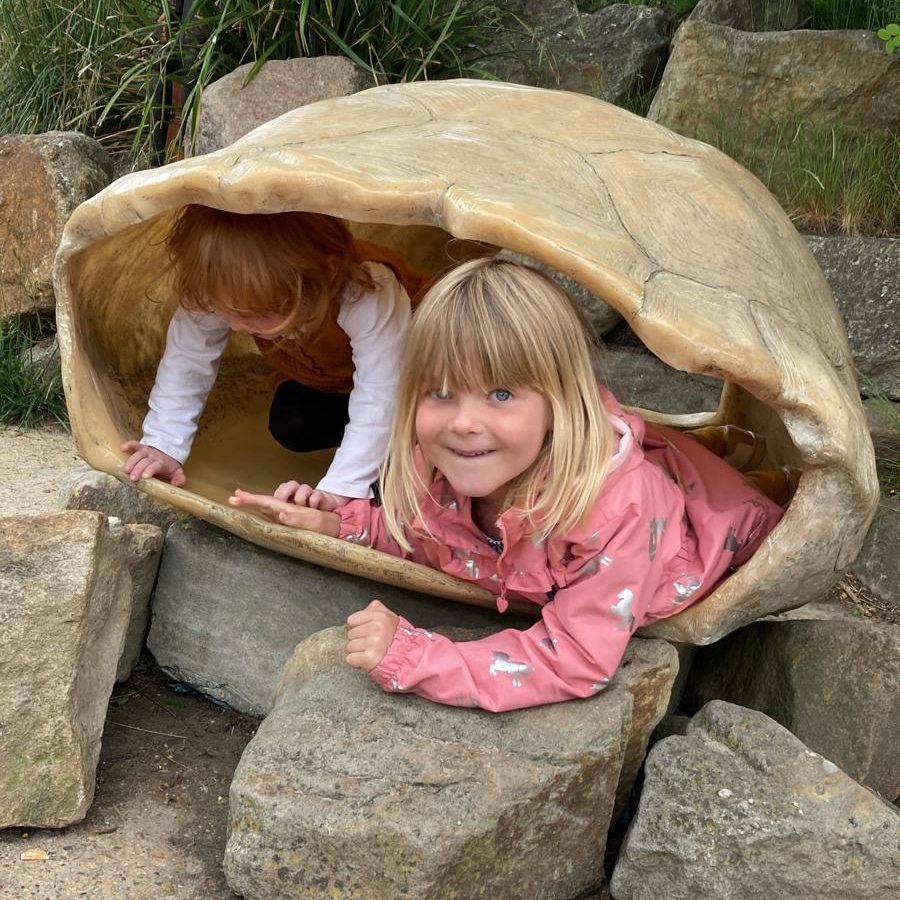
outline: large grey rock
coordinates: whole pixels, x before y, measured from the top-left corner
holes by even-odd
[[[894,612],[893,621],[900,621],[900,498],[895,497],[882,500],[859,554],[849,570],[883,605]]]
[[[151,597],[161,559],[164,537],[162,530],[155,525],[145,524],[132,524],[124,526],[129,537],[128,545],[127,562],[131,579],[132,607],[122,652],[117,667],[115,681],[119,683],[126,681],[130,676],[141,655],[149,626]]]
[[[779,128],[792,128],[800,118],[811,125],[839,126],[872,134],[896,135],[900,122],[900,56],[885,54],[883,44],[873,33],[862,31],[804,31],[752,33],[690,19],[680,26],[672,43],[671,54],[659,88],[651,104],[647,117],[682,134],[716,144],[723,127],[730,145],[744,147],[742,159],[770,143]]]
[[[900,795],[900,627],[869,619],[801,620],[792,616],[787,620],[763,620],[734,633],[711,647],[697,650],[684,698],[687,710],[695,709],[714,698],[759,710],[781,723],[813,750],[838,764],[847,774],[892,800]]]
[[[807,240],[833,292],[846,326],[855,365],[864,378],[862,389],[864,394],[871,393],[872,388],[896,401],[900,399],[900,276],[900,239],[839,236],[809,236]]]
[[[145,493],[132,484],[91,468],[81,467],[73,470],[62,480],[59,491],[61,504],[64,509],[83,509],[100,511],[127,524],[146,524],[155,525],[165,532],[172,523],[188,518],[188,514]]]
[[[493,67],[497,75],[508,81],[572,91],[619,103],[647,92],[659,82],[675,25],[675,16],[664,6],[615,4],[590,13],[579,14],[571,0],[520,0],[512,6],[527,23],[533,35],[533,41],[522,45],[513,56],[499,59]]]
[[[36,135],[8,135],[0,137],[0,280],[0,321],[8,315],[34,312],[53,313],[55,305],[52,277],[53,260],[66,221],[77,206],[109,184],[113,177],[112,160],[97,142],[78,132],[49,132]]]
[[[645,349],[619,347],[615,345],[608,345],[603,356],[601,376],[620,402],[627,405],[672,414],[686,414],[704,412],[713,412],[719,407],[723,383],[711,377],[682,372],[671,368]]]
[[[324,99],[352,94],[375,85],[373,76],[365,72],[345,57],[317,57],[266,61],[251,79],[252,62],[244,65],[207,86],[203,93],[196,139],[191,154],[199,155],[223,148],[258,126],[291,110]],[[185,146],[192,147],[189,135]]]
[[[159,665],[176,678],[242,712],[263,716],[271,710],[281,669],[301,640],[324,628],[344,623],[347,616],[377,598],[421,628],[442,625],[481,627],[500,622],[514,626],[523,620],[489,610],[424,596],[305,563],[259,547],[198,520],[188,519],[171,526],[167,534],[153,605],[152,622],[147,644]]]
[[[648,756],[641,802],[618,859],[610,885],[614,900],[698,900],[887,900],[898,896],[900,813],[848,777],[834,763],[807,749],[801,741],[763,714],[721,702],[711,702],[694,717],[684,737],[669,737],[657,743]]]
[[[407,897],[423,900],[486,897],[558,900],[584,896],[602,883],[604,843],[630,721],[631,703],[628,691],[607,691],[587,701],[574,701],[501,714],[442,706],[415,697],[384,693],[361,673],[344,665],[344,629],[331,629],[306,640],[288,664],[276,705],[247,747],[232,781],[224,872],[232,889],[249,900],[316,900],[331,896],[370,900]]]
[[[0,518],[0,826],[62,827],[83,819],[92,801],[104,721],[131,609],[131,582],[127,563],[129,534],[122,526],[110,525],[106,517],[97,512],[64,512],[41,516]]]
[[[809,20],[809,3],[805,0],[779,0],[773,4],[772,0],[699,0],[688,18],[694,21],[701,21],[746,31],[785,31],[797,28]]]

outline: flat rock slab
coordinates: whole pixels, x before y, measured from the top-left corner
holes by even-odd
[[[250,900],[339,897],[367,900],[408,897],[424,900],[484,897],[566,900],[598,889],[603,877],[603,851],[633,714],[628,690],[609,691],[593,698],[501,714],[442,706],[414,697],[385,693],[344,662],[344,630],[337,628],[321,632],[301,644],[287,666],[276,705],[246,749],[232,782],[225,872],[231,888]]]
[[[298,643],[319,630],[344,623],[348,615],[377,598],[421,627],[445,625],[484,627],[492,625],[515,626],[526,620],[487,609],[456,604],[327,569],[266,550],[199,520],[190,518],[172,525],[168,531],[154,599],[148,646],[159,665],[177,679],[245,714],[266,715],[272,707],[280,673]]]

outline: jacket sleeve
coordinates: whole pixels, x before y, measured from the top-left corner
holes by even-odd
[[[188,312],[178,306],[169,324],[164,355],[158,366],[155,383],[149,398],[149,410],[143,422],[142,443],[162,451],[182,463],[187,459],[196,433],[198,421],[216,377],[219,364],[230,334],[230,326],[216,314],[199,315]]]
[[[630,637],[641,622],[660,581],[662,564],[658,557],[651,559],[653,521],[632,506],[623,517],[603,532],[593,534],[589,543],[572,545],[571,578],[543,608],[541,621],[524,631],[508,629],[478,641],[454,643],[436,634],[413,627],[402,618],[383,660],[368,674],[386,690],[412,692],[439,703],[501,711],[590,696],[603,689],[614,675]]]
[[[317,486],[321,489],[348,497],[369,498],[385,453],[392,419],[403,339],[410,320],[410,301],[404,289],[387,266],[368,264],[377,289],[344,304],[338,316],[338,323],[350,339],[354,368],[353,387],[349,397],[349,421],[329,469]]]
[[[335,510],[341,517],[339,537],[344,540],[436,569],[441,569],[437,541],[408,529],[406,535],[411,550],[404,550],[391,536],[385,524],[382,508],[367,500],[353,500]]]

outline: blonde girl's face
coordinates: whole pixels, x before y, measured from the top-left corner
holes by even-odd
[[[510,483],[529,468],[540,454],[546,436],[552,425],[552,415],[549,402],[541,393],[526,387],[501,388],[489,390],[466,390],[454,391],[437,388],[423,392],[418,404],[415,423],[417,440],[426,458],[447,478],[454,490],[465,496],[499,502],[505,497]]]

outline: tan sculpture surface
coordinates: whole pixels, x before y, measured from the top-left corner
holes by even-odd
[[[798,464],[805,471],[786,517],[755,557],[700,604],[642,630],[646,634],[705,644],[757,618],[820,598],[858,551],[879,498],[872,447],[859,400],[849,347],[830,289],[803,240],[772,196],[752,175],[718,151],[598,100],[574,94],[488,82],[446,81],[381,87],[300,108],[264,125],[223,150],[126,176],[77,208],[65,228],[55,272],[65,388],[78,449],[89,465],[121,477],[120,441],[138,435],[175,297],[168,291],[162,237],[171,214],[185,203],[199,203],[238,212],[312,211],[342,216],[361,232],[398,248],[413,262],[437,272],[481,242],[527,254],[574,278],[619,310],[649,349],[673,368],[718,377],[724,384],[718,412],[678,418],[657,410],[647,414],[674,425],[732,422],[767,434],[768,465]],[[225,504],[234,486],[267,492],[287,477],[317,478],[328,456],[312,453],[301,460],[274,444],[264,425],[271,380],[251,345],[233,338],[188,463],[186,490],[153,480],[142,485],[146,492],[264,546],[333,568],[457,600],[493,605],[493,596],[437,572],[330,538],[278,526]]]

